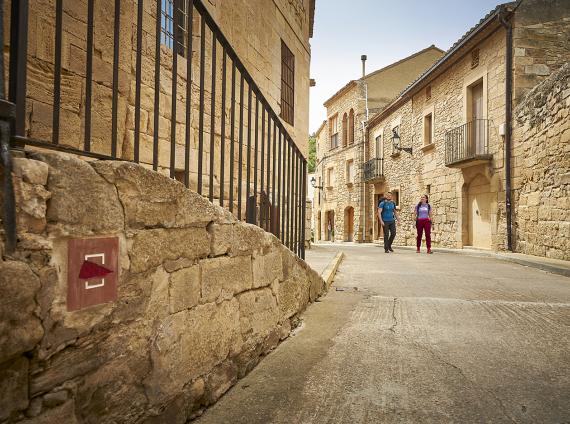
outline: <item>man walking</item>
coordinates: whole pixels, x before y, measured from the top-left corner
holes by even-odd
[[[393,252],[392,243],[396,235],[396,223],[399,219],[396,209],[396,205],[392,200],[392,193],[388,192],[385,199],[380,202],[378,206],[378,215],[384,231],[384,245],[385,253]]]

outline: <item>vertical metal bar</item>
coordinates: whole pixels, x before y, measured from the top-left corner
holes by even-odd
[[[258,166],[258,141],[259,129],[258,125],[259,121],[259,98],[256,92],[255,113],[255,133],[254,156],[254,186],[253,197],[254,199],[253,204],[256,209],[257,206],[257,198]]]
[[[266,178],[267,184],[266,189],[266,193],[268,197],[268,199],[271,194],[270,191],[270,184],[271,162],[271,151],[272,153],[271,146],[272,141],[271,136],[271,116],[268,110],[268,123],[267,146],[267,167],[266,165],[267,174]]]
[[[119,59],[120,33],[120,16],[121,4],[120,0],[115,0],[114,21],[114,41],[113,64],[112,98],[112,119],[111,142],[111,156],[116,159],[117,151],[117,135],[118,130],[117,126],[118,112],[118,81]]]
[[[293,173],[293,190],[292,197],[293,201],[292,218],[292,230],[293,234],[292,238],[293,242],[293,251],[297,254],[298,245],[297,232],[298,201],[298,155],[295,146],[293,146],[293,163],[292,167]]]
[[[210,145],[209,184],[209,199],[211,203],[213,201],[214,170],[215,144],[215,117],[216,95],[216,55],[217,39],[215,31],[212,28],[212,42],[211,65],[211,108]]]
[[[230,167],[229,196],[229,208],[230,212],[233,212],[234,190],[234,155],[235,133],[235,85],[236,67],[235,62],[236,61],[232,60],[232,72],[231,105],[230,120],[231,118],[230,129],[231,136],[230,155]]]
[[[10,83],[9,92],[10,101],[15,104],[15,123],[14,127],[15,135],[21,136],[25,136],[26,96],[27,69],[28,19],[28,0],[21,0],[19,1],[12,1],[11,27],[10,40],[10,64],[9,79]]]
[[[247,127],[248,131],[247,144],[247,152],[246,167],[247,165],[246,174],[246,203],[250,196],[250,184],[251,162],[251,114],[252,92],[252,88],[250,83],[248,81],[248,108]],[[248,202],[245,206],[247,207]]]
[[[260,192],[263,191],[265,182],[264,175],[264,170],[265,172],[264,166],[265,144],[265,107],[263,103],[261,103],[262,112],[261,117],[262,122],[261,127],[262,125],[261,134],[261,147],[260,158],[261,162],[260,171]]]
[[[4,230],[5,246],[5,252],[9,254],[13,252],[17,244],[16,221],[16,211],[15,196],[12,175],[12,159],[10,149],[10,127],[9,116],[3,116],[0,120],[0,161],[3,171],[3,181],[2,194],[3,202],[2,209],[2,221]],[[0,100],[5,101],[6,94],[5,85],[5,65],[3,53],[0,57]],[[4,46],[4,1],[0,0],[0,46]],[[12,13],[15,14],[15,5],[12,1]],[[5,115],[13,115],[14,109],[9,113]],[[10,79],[14,78],[14,74],[10,74]],[[15,21],[11,21],[13,26]]]
[[[199,194],[202,194],[203,164],[203,141],[204,121],[204,98],[205,66],[205,21],[204,16],[201,15],[201,38],[200,47],[201,51],[200,62],[200,82],[199,127],[198,165],[198,184],[197,190]]]
[[[155,35],[155,75],[154,98],[154,123],[153,146],[153,170],[158,170],[159,140],[159,135],[160,99],[160,60],[161,38],[161,26],[162,8],[161,10],[162,1],[157,1]]]
[[[59,141],[60,112],[61,102],[61,67],[62,45],[62,27],[63,7],[62,0],[56,0],[56,10],[55,33],[55,52],[54,75],[54,95],[53,106],[52,129],[52,143],[58,145]]]
[[[307,224],[307,215],[306,217],[307,209],[307,161],[303,159],[302,165],[301,190],[301,259],[305,259],[305,242],[306,236],[305,232]]]
[[[143,27],[142,29],[143,21],[143,4],[144,0],[138,0],[137,9],[137,36],[136,59],[135,93],[135,111],[134,134],[134,160],[137,164],[139,161],[140,131],[140,119],[141,97],[142,62],[142,39]]]
[[[244,78],[243,71],[240,71],[240,112],[239,135],[238,164],[239,164],[238,171],[238,219],[241,219],[242,213],[242,185],[243,163],[243,146],[244,112]]]
[[[178,49],[178,30],[179,26],[180,0],[173,0],[173,12],[172,16],[173,20],[173,45],[172,52],[173,58],[171,96],[172,96],[171,103],[170,148],[170,178],[175,179],[176,153],[176,125],[177,103],[177,93]]]
[[[186,87],[186,116],[185,139],[185,159],[184,182],[186,187],[189,187],[190,161],[191,139],[191,122],[192,100],[192,82],[193,46],[193,20],[194,0],[190,0],[188,6],[189,8],[187,16],[187,47],[188,45],[186,56],[187,64]]]
[[[277,152],[276,148],[277,128],[276,122],[274,117],[273,134],[273,147],[272,152],[273,150],[272,163],[272,171],[271,194],[271,199],[272,206],[275,206],[275,194],[276,186],[275,188],[276,168],[276,160]]]
[[[284,221],[283,217],[282,208],[283,203],[281,199],[282,191],[281,184],[284,179],[282,177],[282,157],[284,158],[284,155],[282,156],[283,148],[282,137],[282,133],[281,128],[279,128],[278,149],[278,153],[277,164],[278,168],[277,177],[277,209],[279,216],[280,220],[279,227],[280,229],[279,234],[279,238],[283,243],[284,239],[284,233],[283,229]]]
[[[225,46],[223,46],[222,61],[222,81],[221,120],[221,143],[220,172],[220,206],[224,206],[224,189],[225,167],[225,149],[226,145],[225,140],[226,111],[226,67],[227,63],[226,58],[226,51]]]
[[[286,216],[286,229],[285,227],[286,235],[286,246],[289,247],[290,245],[290,221],[289,217],[290,209],[290,202],[291,198],[290,193],[291,186],[290,181],[291,169],[291,163],[290,144],[288,139],[286,135],[285,136],[286,154],[287,158],[286,171],[286,190],[284,194],[284,200]]]
[[[84,130],[84,150],[89,152],[91,148],[91,110],[92,106],[91,102],[92,96],[92,78],[93,56],[93,35],[94,27],[93,29],[94,11],[94,0],[88,0],[87,32],[86,73],[86,86],[85,107]]]

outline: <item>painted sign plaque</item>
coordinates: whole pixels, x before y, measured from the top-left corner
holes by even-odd
[[[118,264],[118,251],[119,245],[117,236],[107,238],[70,239],[68,243],[68,279],[67,308],[69,312],[116,300],[117,296]]]

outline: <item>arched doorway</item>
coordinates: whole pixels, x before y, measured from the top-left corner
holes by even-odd
[[[464,216],[467,223],[466,245],[480,248],[491,249],[491,228],[492,202],[493,196],[490,189],[489,180],[479,173],[469,184],[464,194],[466,199],[466,207],[464,212]]]
[[[344,215],[344,241],[352,242],[354,234],[354,208],[350,206],[345,208]]]

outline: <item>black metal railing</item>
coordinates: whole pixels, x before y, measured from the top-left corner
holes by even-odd
[[[36,56],[35,49],[28,55],[28,22],[30,15],[53,16],[34,2],[20,0],[11,2],[9,69],[9,100],[15,111],[11,129],[11,145],[47,148],[100,159],[126,160],[147,164],[155,170],[164,172],[234,213],[236,217],[261,226],[275,235],[288,247],[304,259],[306,186],[307,162],[284,125],[206,8],[201,0],[133,0],[136,16],[125,22],[127,2],[108,0],[114,5],[113,28],[105,28],[105,22],[98,22],[94,0],[87,0],[84,19],[66,19],[66,0],[54,0],[53,49],[46,57]],[[78,40],[85,40],[83,57],[68,57],[62,50],[71,46],[63,35],[76,30],[82,24]],[[49,125],[37,125],[26,109],[40,107],[53,110]],[[98,34],[112,34],[112,54],[101,45],[105,42]],[[79,100],[68,98],[74,87],[79,87]],[[38,67],[46,71],[29,77],[26,73]],[[151,17],[154,28],[144,25]],[[66,28],[66,22],[74,22],[73,28]],[[110,121],[109,132],[102,131]],[[99,63],[108,59],[106,68]],[[110,75],[100,75],[107,68]],[[2,35],[4,21],[0,20]]]
[[[364,181],[369,181],[381,178],[383,177],[383,158],[373,158],[364,163],[363,167],[364,173]]]
[[[452,129],[446,132],[446,142],[445,159],[446,165],[451,165],[471,160],[487,158],[489,153],[488,147],[489,131],[489,121],[485,119],[477,119]]]

